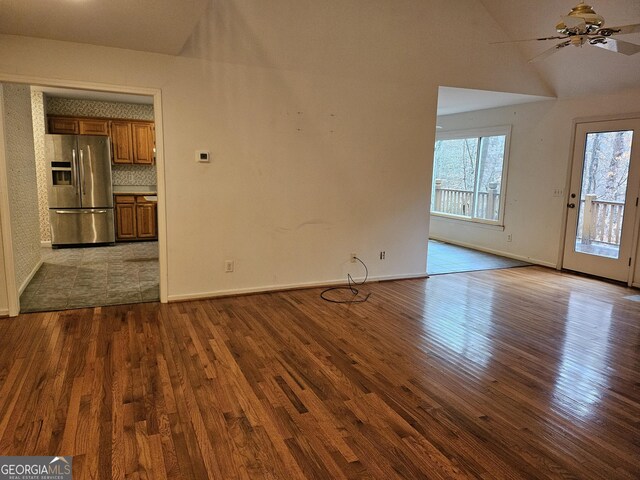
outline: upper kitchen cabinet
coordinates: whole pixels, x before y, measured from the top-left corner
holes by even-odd
[[[110,125],[112,146],[112,156],[114,164],[132,164],[134,159],[131,128],[131,123],[128,121],[112,121]]]
[[[107,119],[102,119],[68,117],[48,116],[49,128],[49,133],[56,134],[70,134],[93,135],[100,135],[109,136],[109,124]]]
[[[109,136],[109,123],[107,120],[95,119],[79,119],[79,133],[82,135],[102,135]]]
[[[79,134],[79,122],[77,118],[59,117],[53,117],[49,116],[48,119],[49,129],[49,133],[56,134]]]
[[[153,165],[155,161],[155,131],[154,122],[148,121],[78,117],[48,116],[49,134],[105,135],[110,137],[112,146],[112,163],[117,164]]]
[[[111,135],[113,146],[113,164],[133,164],[150,165],[154,164],[154,151],[155,147],[154,128],[153,122],[131,121],[120,120],[111,122]]]
[[[155,147],[154,124],[147,122],[132,122],[131,126],[133,142],[134,161],[133,163],[150,165],[154,163],[155,157]]]

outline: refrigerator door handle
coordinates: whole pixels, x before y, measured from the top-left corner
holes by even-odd
[[[55,210],[56,215],[57,214],[106,214],[108,210]]]
[[[82,186],[83,196],[86,189],[86,178],[84,170],[84,153],[83,149],[80,149],[80,174],[82,178]]]
[[[76,154],[76,150],[72,148],[72,183],[75,187],[75,192],[78,196],[79,192],[78,171],[77,170],[78,168]]]

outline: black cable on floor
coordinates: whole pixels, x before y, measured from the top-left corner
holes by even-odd
[[[348,274],[348,286],[344,287],[331,287],[326,289],[321,292],[320,297],[324,300],[328,302],[340,304],[345,304],[362,303],[367,301],[371,294],[370,292],[363,298],[355,299],[360,293],[356,286],[361,286],[366,283],[368,276],[368,269],[365,263],[359,257],[353,257],[362,264],[365,270],[365,277],[363,281],[359,283],[354,280],[350,274]],[[353,295],[352,299],[348,300],[336,300],[326,297],[325,294],[332,291],[341,291],[346,290],[350,291]]]

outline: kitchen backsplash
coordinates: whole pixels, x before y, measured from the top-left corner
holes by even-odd
[[[62,115],[92,117],[113,118],[154,121],[154,112],[153,105],[110,102],[79,99],[73,99],[47,96],[46,107],[47,114],[54,115]]]
[[[113,185],[133,185],[137,186],[142,185],[148,186],[157,184],[156,175],[156,170],[155,166],[114,165],[112,166],[112,173]]]

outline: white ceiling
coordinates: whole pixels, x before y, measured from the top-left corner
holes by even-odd
[[[488,91],[447,87],[439,87],[437,112],[438,116],[500,107],[510,105],[543,101],[552,99],[552,97],[548,97]]]
[[[44,38],[177,55],[207,6],[209,0],[0,0],[0,33]]]

